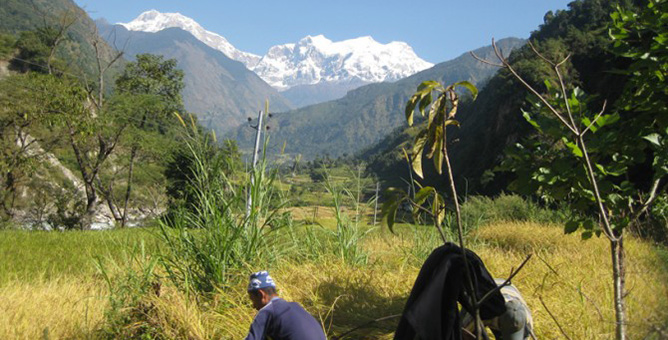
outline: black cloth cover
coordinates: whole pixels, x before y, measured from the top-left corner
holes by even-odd
[[[433,251],[422,266],[406,304],[394,336],[394,340],[461,340],[461,322],[458,309],[457,301],[466,306],[465,294],[466,277],[462,252],[460,247],[452,243],[447,243]],[[481,259],[473,252],[467,249],[467,258],[474,283],[478,299],[497,286],[492,277],[485,267]],[[496,292],[480,307],[480,315],[483,320],[497,317],[505,312],[505,302],[501,292]]]

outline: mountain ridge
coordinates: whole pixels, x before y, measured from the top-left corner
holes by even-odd
[[[289,110],[294,106],[254,73],[250,71],[240,62],[234,60],[198,40],[190,33],[178,28],[168,28],[154,33],[131,31],[120,25],[106,25],[101,20],[97,21],[100,34],[104,39],[124,42],[126,55],[131,60],[136,54],[147,53],[162,55],[166,58],[175,58],[179,66],[185,73],[183,94],[184,104],[187,110],[196,113],[202,124],[222,134],[243,123],[248,116],[263,108],[265,100],[269,100],[273,107],[282,110]]]
[[[313,105],[287,112],[276,113],[271,123],[271,144],[276,146],[285,144],[284,153],[288,155],[302,154],[305,160],[313,159],[317,155],[327,154],[334,157],[354,154],[382,139],[385,135],[405,123],[403,111],[407,100],[413,94],[420,83],[426,80],[435,80],[445,84],[466,80],[478,85],[482,84],[496,72],[498,68],[478,62],[466,52],[453,60],[444,62],[393,83],[386,82],[366,85],[350,91],[341,99]],[[508,38],[498,41],[498,45],[506,54],[524,44],[525,40],[517,38]],[[248,129],[239,128],[234,135],[242,148],[250,148],[252,137]],[[474,50],[476,54],[484,58],[493,56],[491,45]]]
[[[336,97],[325,97],[324,101],[337,98],[355,86],[384,81],[395,81],[430,67],[434,65],[419,58],[407,43],[394,41],[384,45],[367,36],[334,42],[321,35],[307,36],[298,42],[272,46],[264,56],[260,56],[239,50],[220,34],[206,30],[194,20],[179,13],[162,13],[155,10],[151,10],[143,13],[129,23],[118,23],[129,30],[154,33],[167,28],[178,27],[188,32],[207,45],[222,52],[232,59],[239,61],[276,89],[283,91],[300,86],[308,90],[306,94],[298,93],[293,97],[308,97],[312,91],[326,92],[319,87],[333,89]],[[331,84],[340,85],[340,89],[334,89]],[[312,104],[307,101],[297,106]]]

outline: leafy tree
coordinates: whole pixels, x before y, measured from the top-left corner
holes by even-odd
[[[116,81],[116,90],[118,94],[115,96],[116,112],[122,115],[127,122],[127,128],[125,142],[129,150],[128,155],[126,185],[121,200],[120,208],[114,193],[114,179],[113,175],[108,182],[100,187],[117,221],[123,227],[127,221],[128,204],[130,200],[134,179],[135,163],[138,157],[150,157],[157,150],[162,150],[157,153],[163,156],[168,153],[166,146],[171,144],[164,135],[170,130],[169,126],[174,124],[173,113],[183,111],[181,92],[183,88],[183,71],[176,69],[175,59],[163,60],[163,57],[147,54],[137,55],[137,61],[126,64],[123,72]]]
[[[65,67],[63,62],[55,59],[56,51],[60,44],[66,40],[66,35],[69,28],[76,22],[77,17],[68,11],[64,13],[57,23],[50,25],[46,24],[46,19],[42,26],[34,30],[21,32],[16,44],[19,52],[13,60],[13,64],[23,72],[30,70],[52,74],[57,69],[63,71]]]
[[[658,180],[668,174],[668,106],[668,92],[666,86],[666,79],[668,75],[668,6],[667,0],[650,0],[644,10],[639,13],[618,7],[617,11],[612,14],[613,24],[610,30],[610,34],[614,42],[614,49],[618,55],[631,61],[630,67],[622,72],[629,76],[626,86],[617,106],[630,117],[624,121],[624,127],[623,131],[644,139],[644,143],[634,143],[640,149],[636,152],[653,155],[652,168],[654,175],[651,181],[656,184]]]
[[[606,101],[598,114],[592,99],[564,78],[562,69],[571,63],[568,56],[557,62],[543,55],[532,45],[533,52],[552,68],[556,77],[555,81],[545,80],[546,93],[541,93],[521,76],[508,61],[498,54],[501,65],[529,89],[533,96],[531,110],[524,113],[524,117],[540,134],[529,138],[511,152],[502,167],[519,175],[514,187],[537,191],[544,198],[569,202],[585,216],[566,223],[565,232],[570,233],[582,229],[582,238],[590,238],[593,234],[603,235],[610,241],[613,269],[614,304],[616,319],[616,339],[626,338],[625,322],[624,257],[623,238],[625,228],[635,225],[638,230],[643,215],[651,211],[651,206],[663,190],[668,173],[667,127],[665,79],[668,63],[665,45],[668,38],[665,13],[668,8],[666,0],[650,1],[646,9],[639,14],[619,8],[612,14],[613,22],[610,35],[616,40],[615,47],[620,56],[630,58],[632,64],[622,73],[630,75],[621,96],[614,104],[612,113],[606,113]],[[598,224],[586,217],[593,213],[598,216]]]
[[[49,36],[48,38],[49,30],[35,31],[27,31],[21,32],[17,40],[16,45],[18,52],[15,59],[12,60],[12,66],[22,72],[33,71],[46,73],[48,70],[43,67],[47,62],[48,56],[50,52],[50,47],[48,44]]]
[[[129,63],[116,81],[116,90],[122,93],[139,94],[150,94],[159,96],[166,105],[165,112],[183,112],[183,103],[181,93],[184,87],[183,79],[184,73],[177,68],[177,61],[173,59],[164,60],[163,56],[148,54],[140,54],[136,56],[136,61]]]
[[[16,40],[14,36],[8,34],[0,33],[0,59],[9,59],[13,54],[16,48],[15,43],[16,45]]]
[[[49,118],[48,103],[50,85],[54,81],[51,77],[34,74],[28,75],[16,75],[3,79],[0,83],[0,189],[0,204],[2,208],[0,212],[3,218],[12,218],[14,205],[19,190],[33,173],[38,159],[53,145],[53,141],[45,138],[40,139],[38,131],[44,126],[48,125]]]
[[[58,118],[58,126],[62,128],[64,134],[73,153],[83,181],[86,195],[86,206],[84,216],[82,216],[82,228],[90,228],[98,204],[98,194],[97,187],[100,173],[105,163],[109,158],[116,147],[126,126],[119,123],[111,110],[104,110],[96,112],[86,105],[90,95],[85,89],[77,83],[63,80],[53,90],[53,99],[51,103],[51,110]]]

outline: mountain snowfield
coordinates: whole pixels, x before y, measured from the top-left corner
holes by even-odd
[[[280,90],[285,90],[298,85],[311,85],[323,82],[333,83],[357,80],[367,83],[372,83],[397,80],[406,77],[433,66],[433,64],[420,59],[409,45],[403,42],[392,42],[388,44],[381,44],[369,36],[337,42],[333,42],[322,35],[305,37],[295,44],[285,44],[271,47],[268,52],[253,69],[259,75],[272,86]]]
[[[333,42],[322,35],[308,36],[296,43],[272,46],[266,55],[261,57],[254,54],[238,50],[223,36],[205,29],[194,20],[179,13],[162,13],[155,10],[151,10],[141,14],[131,22],[119,24],[132,31],[157,32],[167,28],[175,27],[185,30],[207,45],[222,52],[230,58],[241,62],[272,86],[281,91],[297,86],[321,84],[326,83],[374,83],[401,79],[433,66],[434,65],[418,57],[410,46],[403,42],[379,43],[369,36],[337,42]]]
[[[206,30],[194,20],[179,13],[164,13],[154,10],[150,10],[141,14],[135,19],[128,23],[117,23],[132,31],[138,31],[154,33],[167,28],[177,27],[190,33],[202,42],[211,47],[222,52],[231,59],[242,62],[250,69],[262,58],[256,55],[238,50],[221,35]]]

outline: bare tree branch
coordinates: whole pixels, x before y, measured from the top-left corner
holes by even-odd
[[[494,294],[500,291],[502,288],[511,284],[511,280],[521,271],[525,264],[529,261],[533,254],[529,254],[523,261],[516,270],[511,269],[511,272],[509,276],[502,284],[497,286],[495,289],[491,290],[484,295],[476,304],[476,308],[480,308],[480,306]]]
[[[590,123],[581,133],[581,135],[583,135],[587,133],[596,122],[603,114],[605,111],[607,103],[607,100],[604,100],[603,105],[601,110],[596,116]]]
[[[549,309],[546,305],[542,298],[542,297],[539,296],[539,299],[541,303],[545,309],[557,326],[564,337],[569,340],[572,340],[570,336],[566,333],[564,329],[558,321],[554,315]]]

